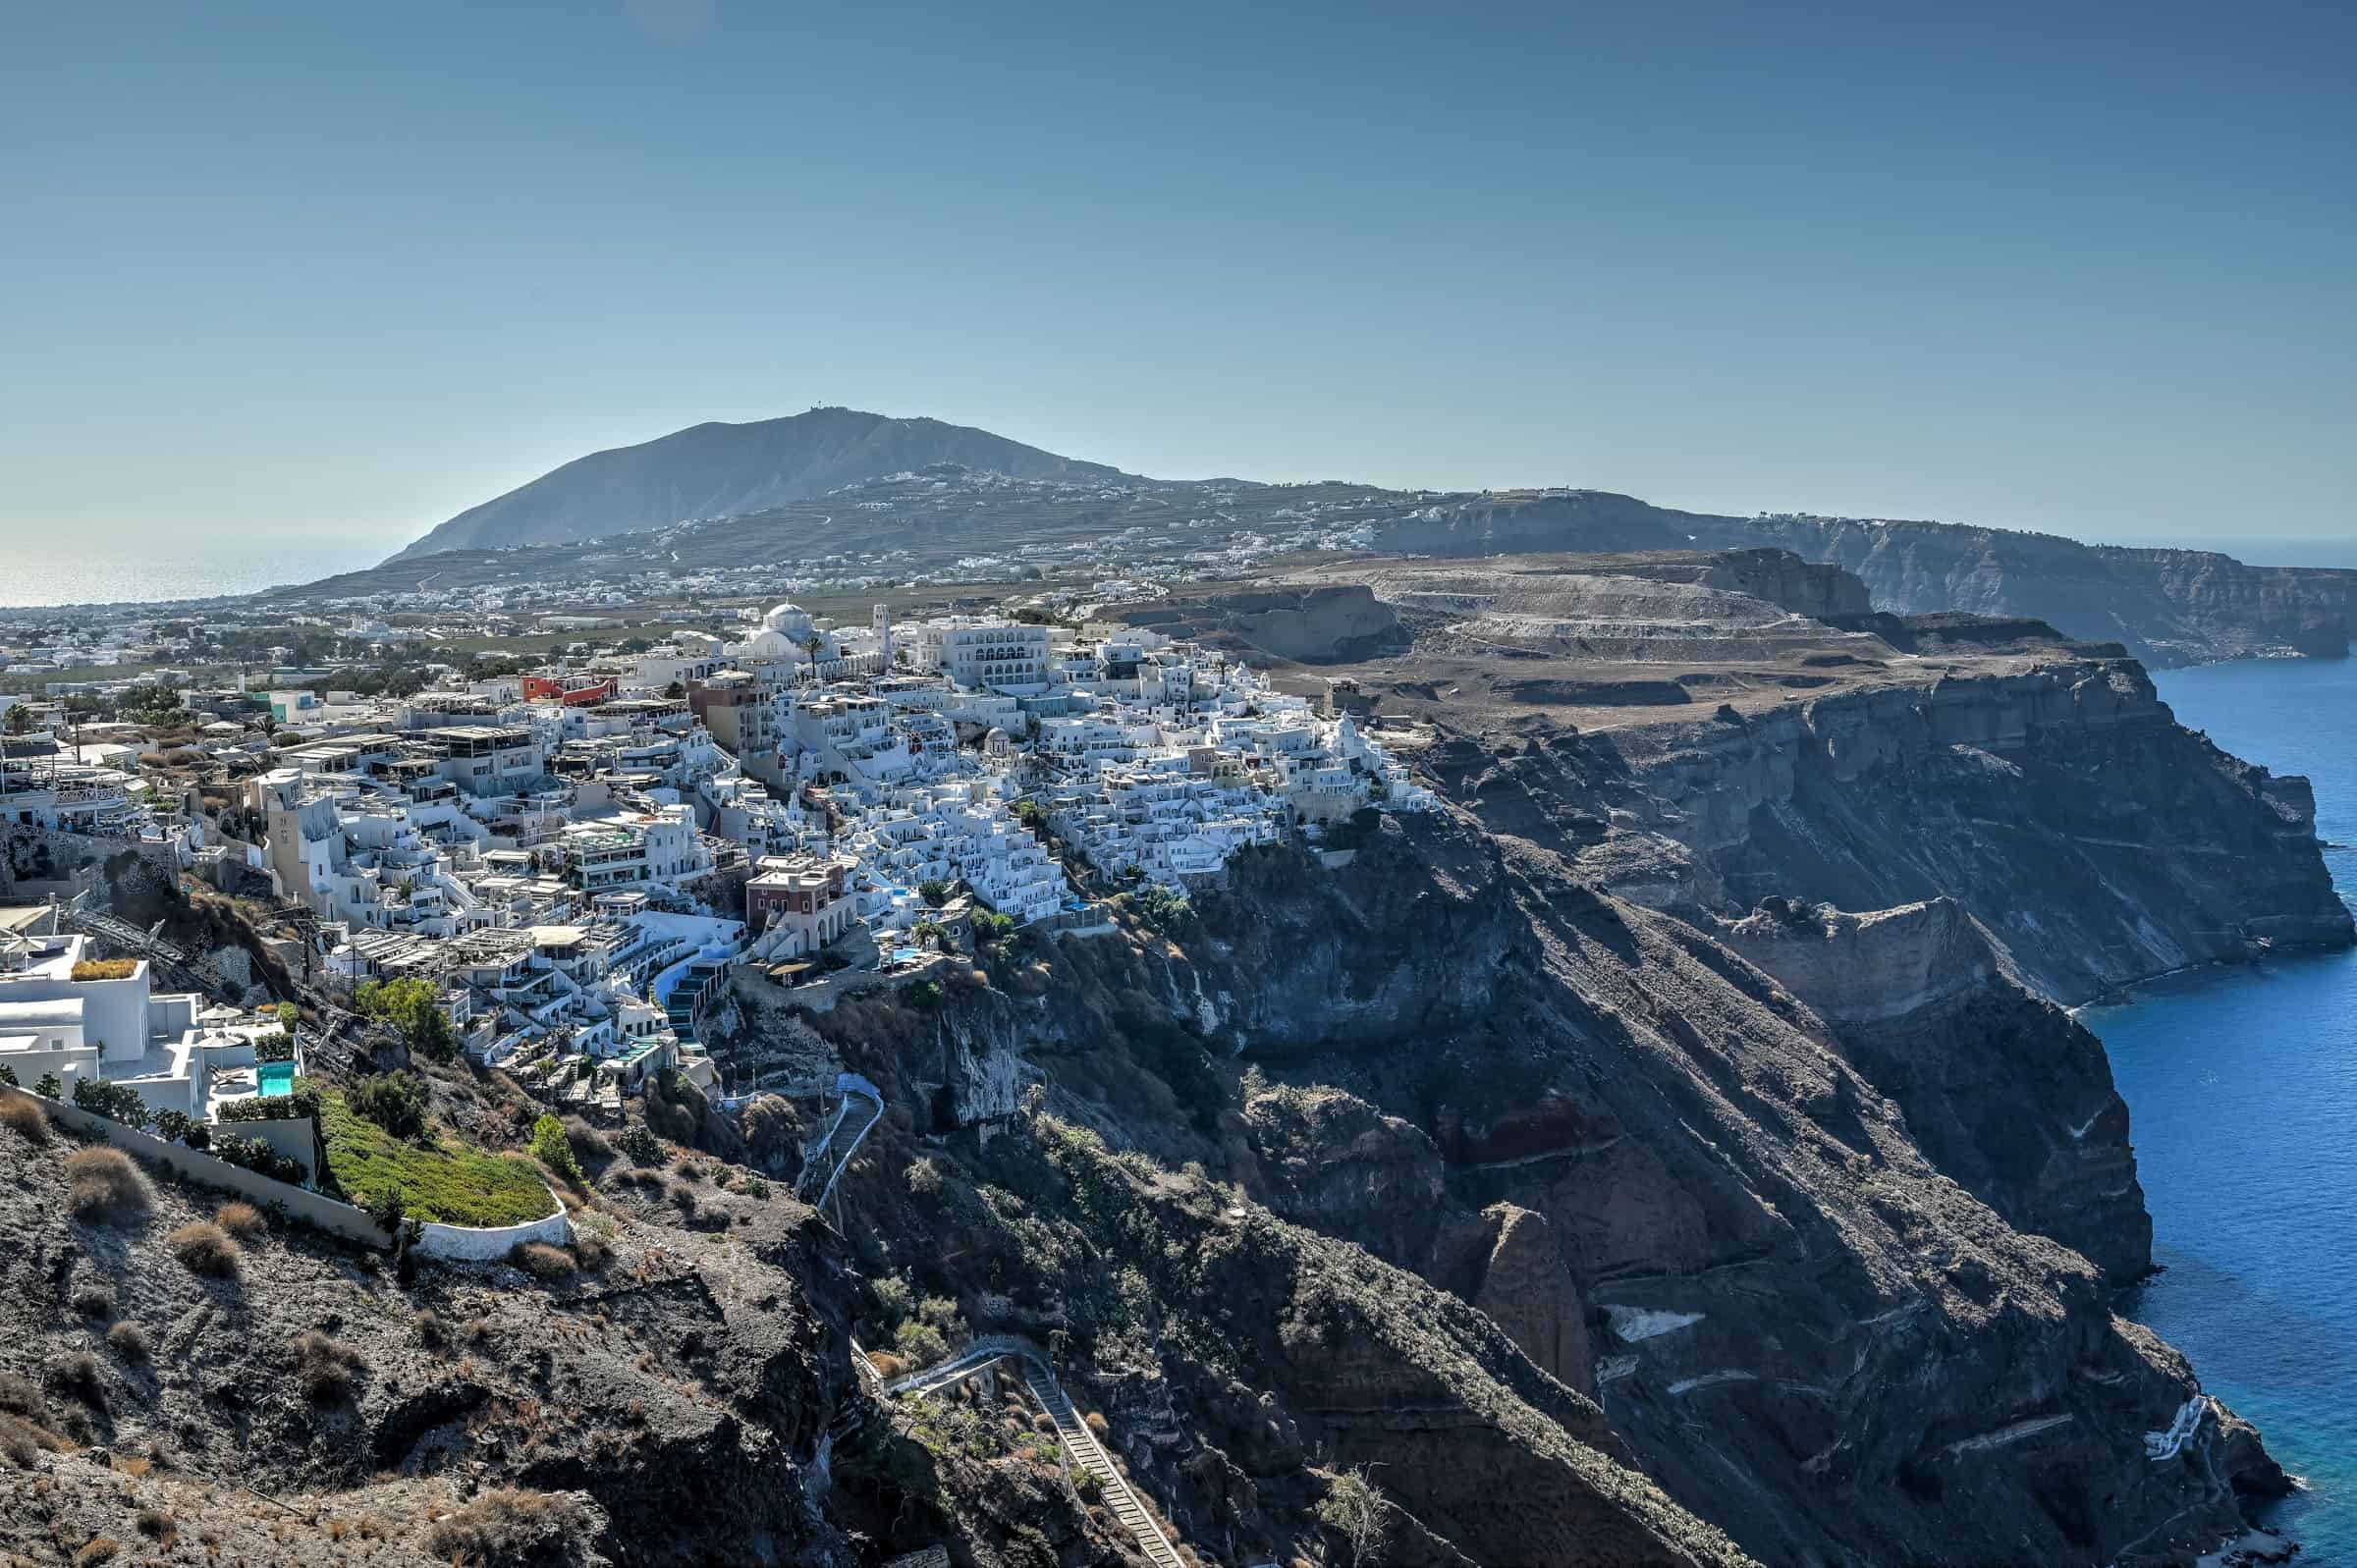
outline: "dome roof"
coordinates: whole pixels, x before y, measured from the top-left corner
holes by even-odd
[[[762,623],[763,629],[797,637],[807,636],[813,627],[810,616],[797,606],[789,603],[776,606],[765,614]]]

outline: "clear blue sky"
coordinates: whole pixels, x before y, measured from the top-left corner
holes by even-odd
[[[0,34],[0,536],[403,540],[569,458],[703,420],[763,418],[822,402],[943,417],[1147,473],[1475,485],[1584,483],[1688,507],[1933,516],[2113,538],[2356,533],[2357,9],[2342,5],[1070,5],[697,3],[14,4]]]

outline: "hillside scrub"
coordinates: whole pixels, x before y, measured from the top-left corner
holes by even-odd
[[[407,1217],[464,1226],[498,1227],[543,1218],[552,1213],[552,1199],[538,1168],[526,1160],[467,1148],[447,1132],[425,1146],[405,1142],[356,1113],[339,1094],[324,1097],[322,1118],[331,1182],[351,1202],[369,1208],[398,1188]]]
[[[4,1126],[37,1147],[48,1142],[48,1128],[45,1114],[36,1101],[28,1095],[12,1092],[0,1096],[0,1126]]]
[[[240,1271],[239,1249],[227,1231],[215,1223],[196,1221],[178,1227],[167,1238],[167,1243],[178,1260],[192,1273],[211,1278],[236,1278]]]
[[[67,1159],[64,1167],[70,1183],[69,1203],[76,1217],[91,1223],[126,1223],[145,1216],[152,1202],[147,1184],[128,1156],[112,1147],[99,1146],[81,1149]]]

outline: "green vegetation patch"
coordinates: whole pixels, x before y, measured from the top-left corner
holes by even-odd
[[[542,1218],[553,1212],[545,1179],[532,1162],[514,1156],[493,1155],[467,1148],[445,1132],[431,1133],[425,1142],[407,1142],[356,1114],[339,1092],[325,1095],[320,1125],[327,1144],[330,1181],[348,1201],[371,1209],[390,1189],[400,1188],[410,1217],[470,1227],[501,1227]]]

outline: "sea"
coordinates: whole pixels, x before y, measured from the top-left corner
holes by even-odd
[[[150,602],[241,595],[277,585],[301,583],[373,565],[401,548],[401,540],[270,539],[231,536],[218,538],[176,538],[168,542],[118,540],[117,547],[93,548],[87,537],[5,538],[9,568],[0,577],[0,609]]]
[[[2155,1229],[2156,1275],[2131,1291],[2122,1309],[2187,1353],[2206,1389],[2259,1426],[2273,1454],[2305,1487],[2261,1517],[2301,1542],[2307,1568],[2357,1568],[2357,951],[2188,973],[2138,989],[2124,1004],[2088,1008],[2080,1016],[2105,1042],[2124,1100]],[[2357,661],[2256,661],[2159,673],[2158,685],[2181,722],[2237,755],[2313,781],[2328,862],[2344,901],[2357,898]]]

